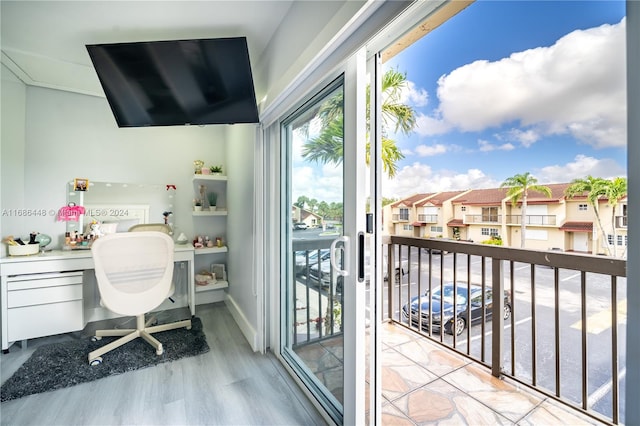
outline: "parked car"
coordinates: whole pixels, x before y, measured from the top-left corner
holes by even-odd
[[[309,227],[308,226],[306,223],[302,222],[298,222],[293,224],[293,229],[296,230],[305,230]]]
[[[320,258],[322,262],[328,261],[330,254],[330,249],[322,249],[320,250],[312,250],[308,252],[308,264],[309,268],[317,268],[318,258],[320,252]],[[302,274],[306,273],[307,263],[307,251],[297,251],[295,258],[295,269],[296,275]]]
[[[475,284],[467,285],[464,281],[456,284],[456,295],[454,296],[454,283],[448,283],[443,286],[435,285],[432,289],[432,294],[427,290],[424,295],[412,298],[410,302],[402,307],[402,314],[405,319],[410,318],[411,324],[416,326],[420,323],[423,329],[429,329],[430,324],[434,331],[439,330],[443,323],[445,333],[460,335],[469,324],[469,316],[467,310],[467,304],[470,299],[471,324],[482,321],[483,306],[484,306],[485,317],[488,321],[492,316],[492,291],[490,287],[485,288],[485,303],[483,304],[482,295],[482,286]],[[504,290],[504,302],[503,319],[509,319],[512,309],[510,291]],[[431,304],[431,325],[429,319],[429,308]],[[457,313],[454,325],[454,306]],[[418,319],[420,311],[421,320]]]

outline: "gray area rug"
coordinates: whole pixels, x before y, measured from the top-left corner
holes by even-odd
[[[175,360],[208,352],[209,348],[203,330],[200,318],[192,318],[192,330],[182,328],[153,334],[163,344],[164,352],[161,356],[156,355],[155,349],[143,340],[139,338],[105,354],[101,364],[94,366],[88,364],[88,353],[117,338],[105,337],[93,343],[90,338],[81,340],[47,345],[37,348],[31,356],[0,388],[0,403],[30,395],[60,389],[110,376],[148,367]]]

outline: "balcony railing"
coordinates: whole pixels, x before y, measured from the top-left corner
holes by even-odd
[[[438,221],[438,215],[432,215],[422,214],[418,214],[418,220],[419,222],[430,223],[437,223]]]
[[[615,221],[616,228],[627,228],[627,216],[616,216]]]
[[[392,216],[392,220],[395,222],[407,222],[409,221],[409,217],[406,215],[397,214],[393,214]]]
[[[466,215],[464,220],[466,224],[473,223],[501,223],[501,215],[479,214],[481,215]]]
[[[544,225],[555,226],[557,223],[556,219],[556,215],[525,215],[525,225]],[[522,215],[506,215],[506,220],[507,224],[514,225],[520,225],[522,221]]]
[[[410,263],[409,272],[398,281],[393,274],[387,289],[386,318],[487,366],[495,377],[507,376],[560,402],[582,411],[597,420],[614,424],[624,422],[624,413],[620,412],[620,394],[624,394],[625,348],[624,334],[626,307],[626,261],[602,256],[579,255],[553,251],[537,251],[460,242],[392,236],[387,247],[389,271],[401,261]],[[477,299],[471,292],[471,304],[464,298],[468,283],[479,290]],[[447,295],[447,284],[452,286],[452,296]]]
[[[334,282],[328,257],[328,252],[332,239],[311,239],[309,240],[293,240],[292,246],[295,256],[292,273],[296,283],[292,290],[292,298],[295,302],[294,323],[293,347],[298,346],[322,340],[342,334],[343,315],[342,310],[342,276]]]

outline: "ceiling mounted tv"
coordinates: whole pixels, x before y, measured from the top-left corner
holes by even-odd
[[[139,42],[87,45],[87,49],[117,123],[119,127],[130,127],[257,123],[259,120],[246,37]]]

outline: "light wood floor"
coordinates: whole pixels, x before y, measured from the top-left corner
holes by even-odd
[[[210,349],[208,353],[55,391],[6,402],[0,405],[0,424],[5,425],[321,425],[326,424],[272,354],[263,355],[252,351],[225,305],[221,303],[197,306],[197,316],[201,319]],[[86,332],[30,340],[25,350],[14,344],[9,353],[0,355],[0,379],[3,383],[30,355],[38,345],[66,339],[87,338]]]

